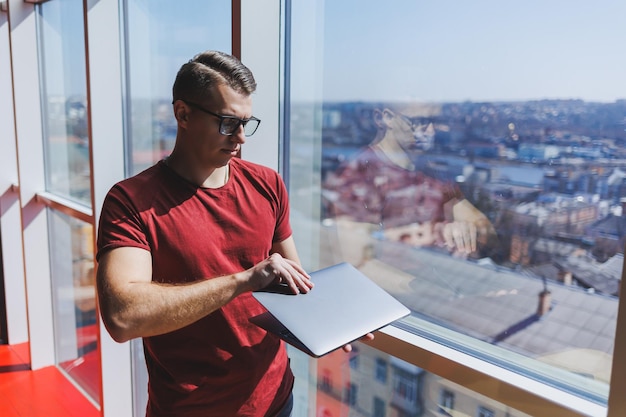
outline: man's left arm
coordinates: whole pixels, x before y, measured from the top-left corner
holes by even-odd
[[[271,249],[271,253],[279,253],[283,257],[291,260],[300,264],[301,264],[293,236],[291,236],[286,239],[282,241],[274,243]]]
[[[452,211],[453,222],[445,224],[443,232],[443,237],[447,245],[465,253],[471,253],[478,249],[478,245],[483,247],[491,245],[496,237],[495,229],[485,214],[479,210],[466,199],[462,199],[453,204]]]

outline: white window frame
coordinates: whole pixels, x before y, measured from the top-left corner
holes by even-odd
[[[0,13],[0,123],[4,140],[0,141],[0,209],[0,229],[2,233],[3,274],[5,278],[5,293],[11,295],[6,297],[6,311],[8,340],[10,344],[19,344],[28,342],[28,328],[23,253],[21,207],[20,201],[19,184],[13,91],[13,83],[11,59],[9,19],[8,12],[3,9]],[[3,1],[3,7],[9,4]],[[27,42],[18,37],[18,41]]]
[[[100,211],[106,195],[110,187],[125,176],[124,157],[123,99],[120,27],[120,0],[85,0],[87,4],[87,50],[95,52],[87,54],[87,59],[90,111],[92,174],[92,203],[94,219],[99,219]],[[133,403],[131,347],[130,342],[118,343],[111,338],[100,319],[99,333],[102,381],[102,408],[104,417],[133,417]],[[97,223],[94,223],[94,237],[97,233]]]
[[[23,272],[25,279],[27,315],[31,365],[33,370],[54,364],[55,352],[52,313],[52,298],[49,253],[48,246],[48,224],[45,203],[37,195],[45,189],[43,137],[39,75],[37,16],[36,7],[19,0],[9,0],[8,7],[11,49],[13,53],[11,57],[14,106],[14,118],[20,207],[23,256]]]

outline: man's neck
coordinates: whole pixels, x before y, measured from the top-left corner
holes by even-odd
[[[407,170],[414,170],[415,166],[412,161],[407,154],[405,150],[395,143],[390,143],[387,141],[383,140],[372,146],[375,152],[381,153],[395,165]]]
[[[195,165],[179,158],[174,152],[164,160],[166,165],[179,175],[188,181],[204,188],[219,188],[224,186],[228,182],[229,174],[230,174],[229,163],[222,167],[212,168],[209,170],[201,169],[197,169]]]

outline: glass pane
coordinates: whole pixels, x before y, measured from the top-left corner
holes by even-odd
[[[626,2],[610,1],[601,9],[567,1],[506,3],[496,1],[460,2],[330,2],[321,1],[293,2],[291,7],[289,179],[295,235],[305,267],[317,268],[344,261],[352,263],[413,310],[403,327],[544,380],[602,403],[606,401],[610,376],[626,227],[623,214],[626,192],[622,144],[625,139],[626,87],[623,77],[624,57],[614,53],[626,42],[626,31],[613,31],[626,9]]]
[[[231,48],[231,1],[224,0],[208,2],[201,0],[187,0],[184,8],[177,2],[161,0],[129,0],[124,3],[124,16],[126,31],[126,101],[126,156],[128,163],[127,175],[135,175],[170,153],[175,141],[176,124],[171,105],[171,90],[178,68],[196,54],[208,49],[215,49],[229,52]],[[141,340],[132,340],[134,416],[144,415],[147,401],[147,377]]]
[[[130,175],[138,173],[170,153],[175,140],[176,130],[176,122],[173,116],[171,90],[175,76],[180,66],[198,53],[208,49],[216,49],[228,52],[231,50],[231,2],[225,0],[208,2],[201,0],[186,1],[184,8],[177,2],[166,0],[129,0],[126,4],[127,51],[126,56],[127,86],[127,143]]]
[[[363,344],[355,344],[356,349],[349,355],[342,352],[335,352],[318,360],[315,365],[317,378],[311,380],[309,388],[316,392],[314,404],[308,414],[300,414],[295,410],[294,416],[340,417],[345,416],[398,417],[429,416],[467,416],[490,417],[500,416],[519,417],[529,417],[529,415],[426,371],[395,357],[383,353]],[[380,363],[384,363],[386,369],[385,378],[372,377],[378,375]],[[359,358],[357,367],[350,366],[350,359],[355,356]]]
[[[91,206],[91,197],[88,123],[87,119],[86,74],[83,15],[83,2],[74,0],[58,0],[41,5],[39,22],[40,32],[40,54],[42,58],[42,90],[44,106],[43,119],[45,138],[46,184],[47,190]]]
[[[92,225],[73,218],[53,210],[49,210],[50,244],[56,354],[56,362],[94,401],[99,402],[101,381],[98,339],[98,327],[96,311],[96,301]]]

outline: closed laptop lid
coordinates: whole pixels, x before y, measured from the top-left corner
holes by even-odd
[[[293,295],[277,286],[252,294],[269,312],[251,319],[252,322],[276,334],[287,342],[315,357],[322,356],[388,324],[410,314],[410,310],[403,305],[352,265],[344,262],[310,273],[314,287],[309,293]]]

